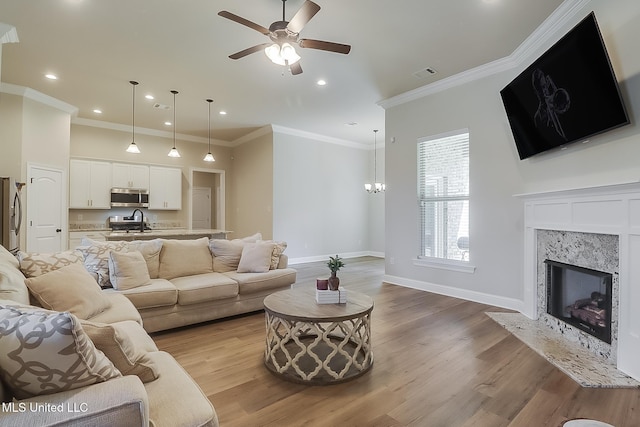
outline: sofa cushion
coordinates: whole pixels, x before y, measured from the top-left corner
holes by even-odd
[[[134,241],[128,242],[127,247],[128,251],[139,251],[143,256],[147,265],[150,278],[154,279],[159,277],[160,252],[162,248],[163,242],[160,238],[147,241]]]
[[[83,253],[77,250],[70,250],[68,251],[53,253],[31,253],[20,251],[18,253],[18,257],[20,264],[20,268],[22,272],[27,278],[36,277],[72,264],[83,264]]]
[[[102,288],[109,288],[112,286],[110,282],[109,273],[108,260],[110,251],[124,252],[128,252],[128,242],[123,241],[107,242],[101,242],[92,240],[87,238],[82,238],[82,246],[75,248],[84,254],[84,265],[87,271],[93,275],[95,279]]]
[[[3,326],[0,330],[0,372],[3,380],[13,395],[18,399],[70,390],[122,376],[112,363],[97,349],[81,328],[78,319],[70,313],[53,312],[37,308],[6,305],[0,305],[0,322]]]
[[[161,373],[160,377],[155,381],[145,384],[150,404],[149,412],[150,424],[157,426],[190,426],[211,427],[220,425],[213,405],[197,384],[174,358],[169,354],[163,351],[151,353],[150,358],[156,363]],[[185,407],[185,401],[188,409]]]
[[[122,291],[118,291],[130,300],[137,309],[166,306],[171,306],[176,304],[178,300],[178,290],[172,283],[164,279],[151,279],[151,282],[147,285],[142,286]]]
[[[163,240],[163,245],[160,254],[160,258],[159,277],[168,280],[179,277],[213,272],[213,261],[211,253],[209,249],[209,239],[205,237],[193,240]]]
[[[191,276],[188,276],[172,279],[171,282],[178,290],[178,305],[186,305],[209,301],[235,297],[238,295],[238,283],[226,276],[220,273],[208,273]]]
[[[137,375],[144,383],[158,379],[159,373],[156,364],[149,358],[148,353],[152,351],[157,351],[155,344],[138,323],[132,321],[128,321],[111,324],[96,323],[88,321],[81,321],[82,328],[97,348],[102,351],[123,375]]]
[[[242,273],[264,273],[270,269],[271,260],[275,244],[266,242],[262,242],[260,243],[246,243],[243,248],[240,260],[238,265],[237,272]]]
[[[124,290],[144,285],[149,284],[151,280],[145,259],[142,253],[138,251],[123,253],[113,251],[109,253],[109,270],[110,282],[115,289]]]
[[[102,312],[88,319],[93,322],[104,323],[113,323],[130,320],[134,321],[142,326],[142,319],[140,314],[136,308],[130,300],[119,292],[113,289],[106,289],[102,291],[105,297],[109,300],[110,306]]]
[[[28,290],[25,284],[25,278],[19,269],[19,263],[16,257],[9,252],[2,246],[0,246],[0,299],[7,299],[24,304],[29,304],[29,295]]]
[[[214,257],[213,262],[213,271],[222,273],[236,270],[239,264],[245,242],[239,240],[211,239],[209,244],[210,250]]]
[[[296,277],[296,270],[289,268],[270,270],[264,273],[248,273],[228,272],[223,274],[239,283],[239,294],[242,295],[272,289],[280,288],[295,283]]]
[[[73,264],[40,276],[26,279],[26,285],[42,307],[58,311],[68,311],[82,319],[87,319],[107,309],[110,305],[109,301],[102,293],[100,288],[81,264]]]

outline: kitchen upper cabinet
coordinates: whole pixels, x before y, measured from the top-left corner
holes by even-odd
[[[79,209],[110,209],[110,192],[112,184],[112,173],[111,163],[105,162],[81,160],[72,159],[70,162],[69,183],[70,181],[69,202],[69,207]]]
[[[149,189],[149,167],[145,165],[112,163],[112,187],[121,188]]]
[[[182,205],[182,173],[181,169],[150,166],[149,171],[149,210],[180,210]]]

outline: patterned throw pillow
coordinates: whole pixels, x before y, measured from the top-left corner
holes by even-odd
[[[6,386],[18,400],[35,396],[56,393],[106,381],[122,375],[115,366],[106,358],[102,352],[98,351],[82,329],[77,318],[66,311],[62,313],[4,303],[0,308],[0,374]]]
[[[82,240],[83,246],[76,247],[84,256],[84,265],[87,271],[92,274],[98,283],[103,288],[110,288],[111,286],[109,275],[109,251],[124,252],[128,252],[128,242],[124,241],[105,242],[94,241],[86,238]]]
[[[277,269],[280,261],[280,257],[287,247],[287,243],[283,241],[263,240],[258,241],[260,242],[273,243],[274,245],[273,252],[271,256],[270,270]]]
[[[20,269],[27,278],[36,277],[72,264],[83,264],[83,253],[77,250],[69,250],[69,251],[54,253],[37,253],[19,252],[18,257],[20,264]]]

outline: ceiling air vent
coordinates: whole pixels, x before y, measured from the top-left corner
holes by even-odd
[[[169,110],[172,108],[168,105],[158,103],[154,103],[153,106],[153,108],[164,110]]]
[[[428,67],[423,69],[416,72],[412,73],[416,78],[422,79],[433,75],[437,73],[437,71],[430,67]]]

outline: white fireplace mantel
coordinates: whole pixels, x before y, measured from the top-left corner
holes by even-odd
[[[516,196],[524,200],[524,281],[523,314],[533,319],[537,319],[537,251],[536,230],[542,229],[619,235],[619,296],[620,300],[618,326],[617,368],[636,379],[640,379],[640,335],[640,181],[622,184],[525,194]]]

